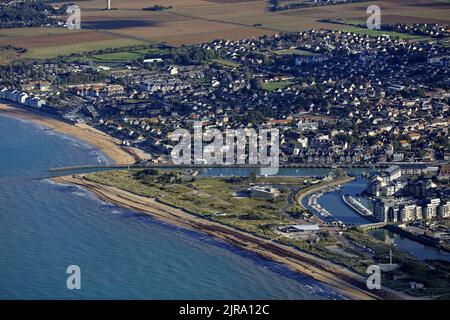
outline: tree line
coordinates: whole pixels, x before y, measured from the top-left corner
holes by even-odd
[[[32,1],[30,2],[19,2],[0,5],[0,28],[30,27],[36,27],[50,24],[51,25],[55,24],[56,20],[51,18],[50,15],[56,15],[66,11],[62,8],[57,9],[48,4],[43,1]]]

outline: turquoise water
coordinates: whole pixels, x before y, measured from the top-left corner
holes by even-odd
[[[35,179],[45,176],[47,168],[51,167],[103,162],[109,161],[89,146],[77,140],[59,135],[29,123],[6,117],[0,117],[0,256],[0,299],[187,299],[341,299],[332,290],[310,278],[291,271],[285,267],[196,232],[184,230],[98,200],[89,193],[75,186],[59,185],[45,179]],[[81,269],[81,290],[68,290],[66,286],[66,268],[70,265],[78,265]]]

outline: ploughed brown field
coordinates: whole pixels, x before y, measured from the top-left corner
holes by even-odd
[[[52,46],[58,45],[59,46],[77,44],[84,42],[93,42],[105,40],[117,39],[119,37],[111,34],[102,34],[95,31],[85,30],[73,32],[67,32],[55,34],[53,33],[47,33],[43,34],[35,33],[33,29],[29,35],[25,35],[13,38],[14,39],[4,39],[0,37],[0,43],[5,43],[10,44],[16,47],[36,48]]]
[[[218,38],[235,39],[249,38],[284,31],[297,31],[323,28],[334,29],[346,27],[321,22],[317,20],[341,18],[352,21],[363,21],[367,19],[366,9],[371,3],[380,6],[382,13],[382,22],[405,22],[450,23],[450,3],[443,3],[436,0],[395,0],[375,1],[274,12],[268,11],[268,0],[130,0],[124,1],[112,0],[112,11],[105,11],[105,0],[93,0],[91,1],[74,1],[82,10],[81,22],[90,25],[94,30],[75,31],[51,28],[34,28],[26,32],[16,29],[0,29],[0,45],[10,44],[33,49],[37,57],[44,56],[54,48],[53,55],[58,53],[58,47],[67,46],[74,52],[83,50],[83,43],[89,51],[98,43],[99,48],[114,46],[137,44],[148,42],[165,42],[172,45],[177,45],[207,42]],[[162,11],[145,11],[141,9],[159,4],[173,7]],[[39,48],[46,48],[40,53]]]
[[[373,4],[378,5],[381,9],[381,15],[382,23],[437,23],[446,24],[450,23],[450,3],[444,3],[437,0],[389,0],[385,1],[371,1],[334,6],[296,10],[282,12],[283,15],[292,16],[304,17],[308,19],[330,19],[341,18],[349,20],[362,21],[366,21],[367,17],[366,10],[369,5]]]

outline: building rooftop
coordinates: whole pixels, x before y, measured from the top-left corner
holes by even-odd
[[[319,231],[320,229],[318,225],[314,224],[307,224],[305,225],[293,225],[292,227],[297,230],[300,231]]]

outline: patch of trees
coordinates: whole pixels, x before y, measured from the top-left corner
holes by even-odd
[[[191,47],[183,46],[179,48],[174,52],[170,55],[170,59],[176,64],[181,65],[196,65],[203,64],[205,61],[218,58],[218,54],[213,50],[209,50],[199,47],[195,46]]]
[[[320,0],[305,2],[300,2],[289,0],[269,0],[269,11],[279,11],[296,9],[317,6],[323,6],[340,4],[345,3],[367,2],[369,0]]]
[[[27,78],[32,79],[42,79],[44,75],[41,71],[35,69],[33,65],[34,64],[21,62],[17,62],[12,64],[0,65],[0,84],[6,86],[17,88],[20,84],[20,78],[17,77],[17,73]]]
[[[66,0],[47,0],[44,2],[49,3],[65,3],[68,1]],[[91,1],[89,0],[77,0],[77,2],[86,1]]]
[[[55,9],[48,4],[41,1],[35,1],[31,2],[19,2],[11,4],[0,5],[0,28],[29,27],[35,27],[50,24],[50,25],[55,24],[55,20],[49,17],[50,14],[59,14],[59,9]]]
[[[163,184],[175,183],[179,183],[183,182],[181,180],[176,173],[163,173],[157,178],[158,182],[158,183]]]
[[[0,46],[0,50],[13,50],[20,54],[28,52],[26,48],[11,46],[13,45],[6,45],[4,46]]]
[[[265,218],[259,213],[255,212],[251,212],[251,213],[244,215],[240,218],[243,220],[261,220]]]
[[[158,175],[159,171],[158,173],[158,170],[151,168],[147,168],[149,169],[145,169],[141,172],[143,172],[143,174],[148,175],[153,175],[151,176]]]
[[[155,6],[147,7],[146,7],[141,10],[148,11],[160,11],[170,9],[172,8],[172,6],[168,6],[168,7],[160,5],[153,5]]]
[[[148,49],[155,49],[168,50],[172,47],[164,45],[162,45],[154,46],[156,45],[137,45],[135,46],[124,47],[112,48],[107,48],[101,49],[85,52],[73,53],[66,56],[71,58],[80,57],[84,57],[94,55],[108,54],[111,53],[124,52],[125,50],[131,52]],[[148,58],[150,58],[154,56],[156,56],[154,55],[149,54]],[[59,58],[63,59],[64,55]],[[157,56],[161,56],[162,55],[155,55]],[[147,54],[145,56],[147,59]]]
[[[157,176],[159,174],[158,170],[152,168],[148,168],[143,170],[142,170],[135,173],[134,176],[137,180],[139,180],[143,183],[150,185],[150,181],[146,178],[153,176]]]

